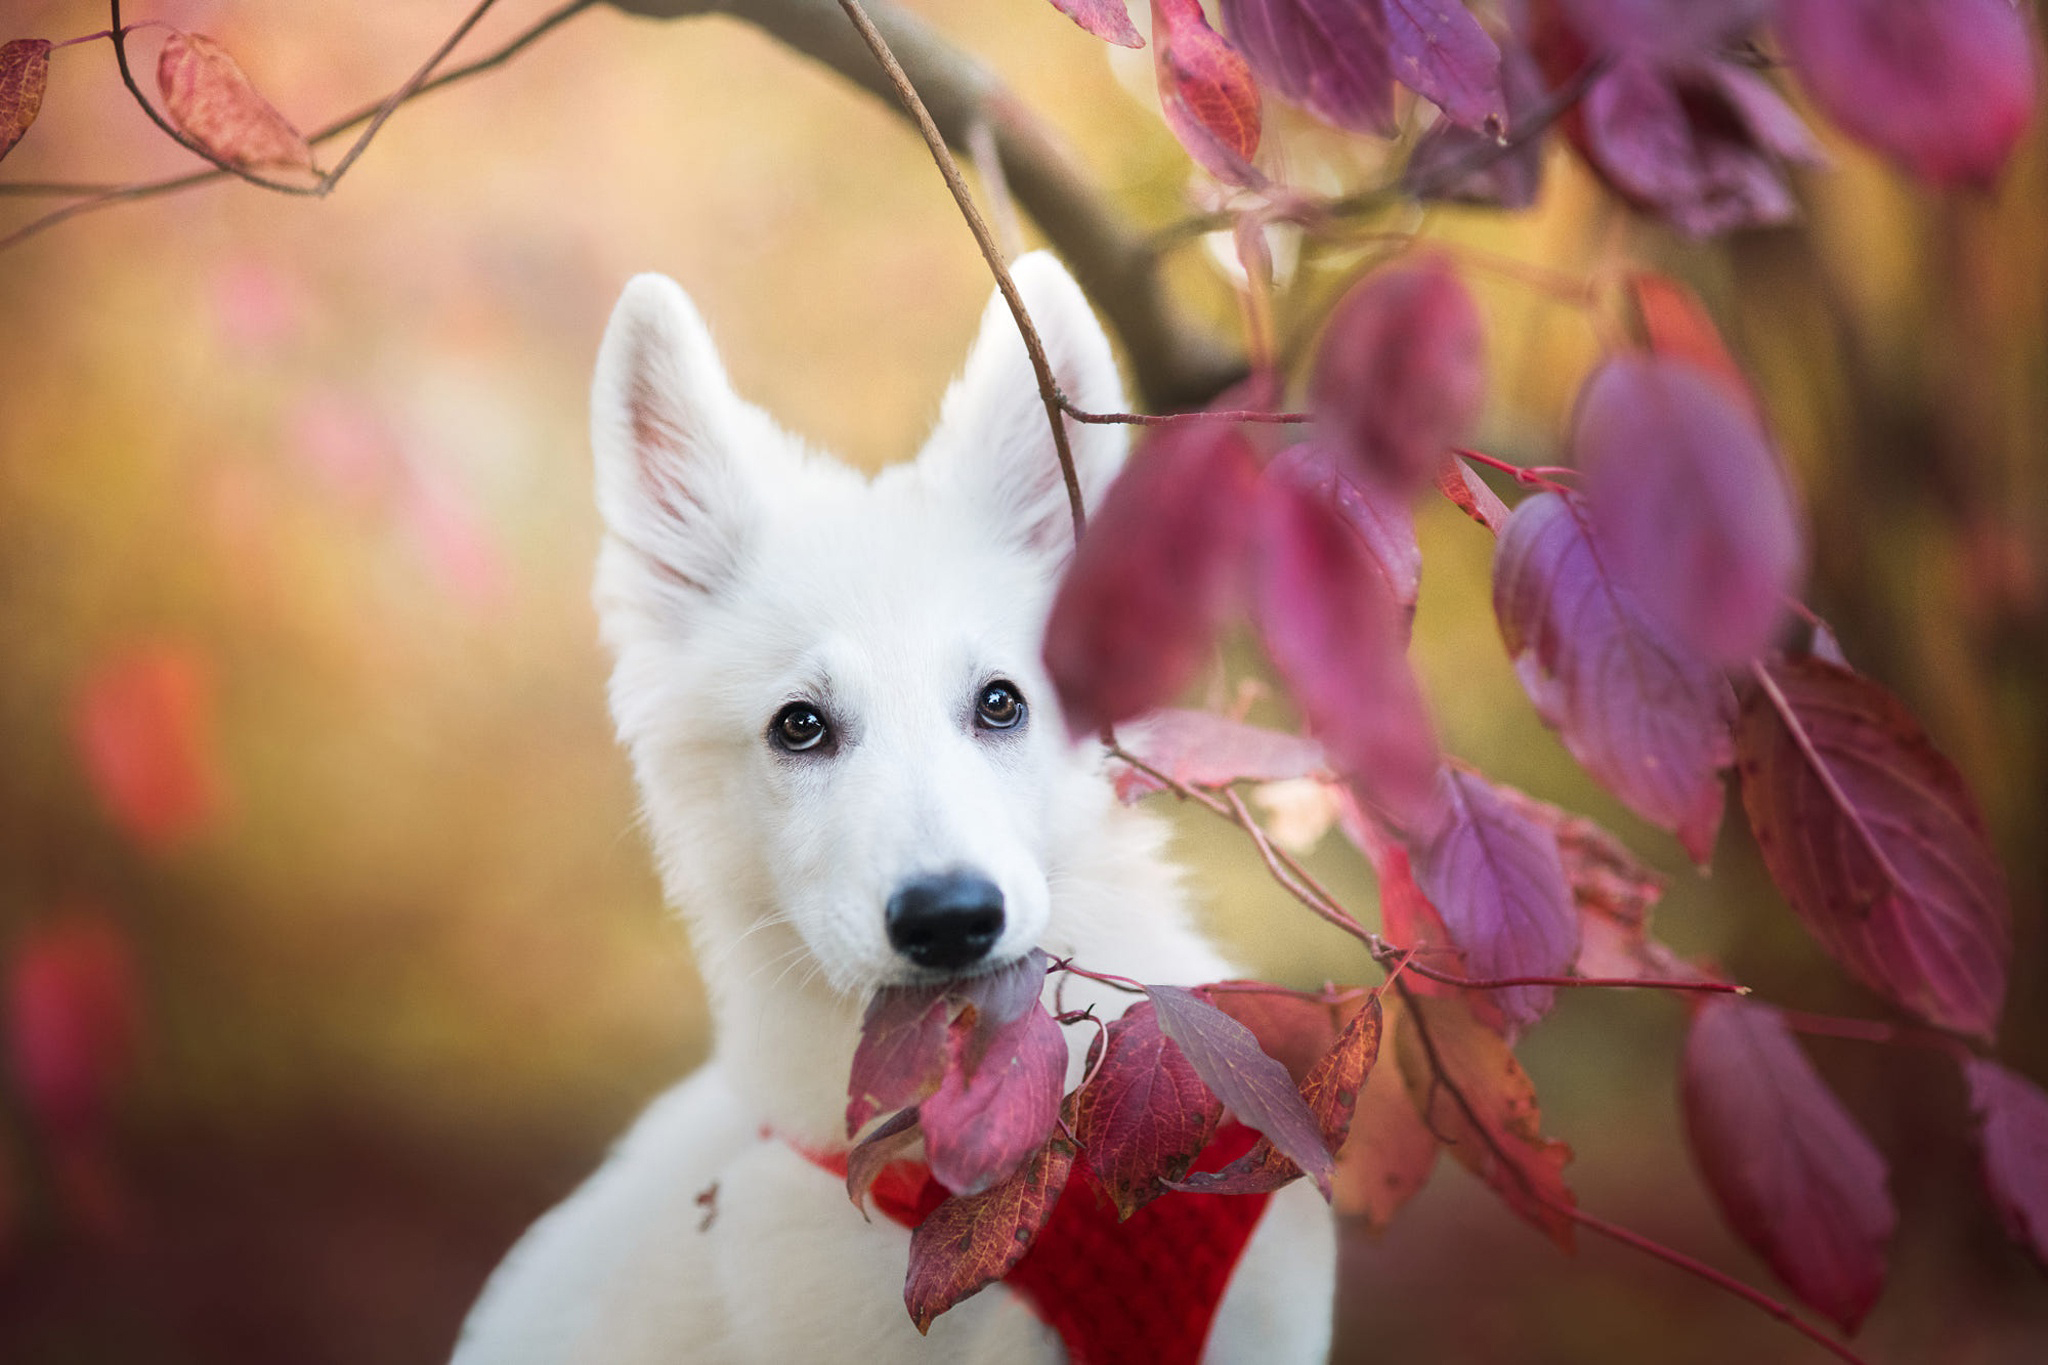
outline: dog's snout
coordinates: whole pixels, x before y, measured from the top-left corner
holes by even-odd
[[[1004,904],[1001,890],[985,877],[969,872],[950,872],[916,878],[902,885],[887,902],[885,918],[889,942],[902,955],[919,966],[943,970],[963,969],[982,959],[1001,936],[1004,925]]]

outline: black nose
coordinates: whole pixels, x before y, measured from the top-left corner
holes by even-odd
[[[1000,889],[985,877],[969,872],[949,872],[915,878],[901,886],[887,902],[885,920],[891,946],[918,966],[944,970],[963,969],[984,957],[1002,933],[1004,923],[1003,898]]]

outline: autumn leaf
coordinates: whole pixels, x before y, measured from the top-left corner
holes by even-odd
[[[1327,772],[1327,760],[1320,745],[1309,738],[1244,723],[1210,712],[1169,708],[1153,712],[1118,731],[1119,744],[1151,767],[1186,785],[1220,787],[1242,780],[1271,781],[1302,777]],[[1123,766],[1114,779],[1118,797],[1127,803],[1164,787],[1147,773]]]
[[[1976,1131],[1981,1172],[1989,1193],[2011,1238],[2048,1269],[2048,1093],[2022,1076],[1987,1059],[1971,1058],[1963,1064]]]
[[[1152,0],[1155,64],[1162,110],[1171,131],[1197,163],[1221,179],[1249,187],[1265,183],[1265,177],[1251,164],[1260,142],[1261,113],[1258,89],[1246,60],[1208,25],[1199,0]]]
[[[1694,1014],[1682,1058],[1681,1093],[1688,1140],[1706,1182],[1729,1225],[1803,1301],[1852,1333],[1875,1301],[1885,1281],[1885,1253],[1896,1223],[1883,1158],[1815,1072],[1779,1012],[1737,999],[1712,999]]]
[[[1387,137],[1395,133],[1394,80],[1386,17],[1377,0],[1221,0],[1221,15],[1226,28],[1265,87],[1339,128]]]
[[[1630,273],[1625,282],[1641,323],[1647,347],[1650,353],[1685,362],[1720,384],[1733,397],[1752,409],[1757,405],[1754,393],[1697,295],[1680,282],[1655,272]]]
[[[1358,1097],[1348,1137],[1339,1155],[1333,1184],[1333,1206],[1341,1215],[1361,1217],[1372,1232],[1385,1231],[1397,1211],[1427,1184],[1441,1144],[1420,1117],[1404,1083],[1398,1065],[1373,1067],[1368,1071]],[[1398,1051],[1401,1010],[1399,1000],[1390,1000],[1384,1014],[1380,1052]]]
[[[1043,1007],[1034,1003],[1026,1013],[996,1029],[987,1039],[977,1039],[976,1011],[968,1008],[948,1026],[946,1069],[938,1088],[920,1105],[920,1122],[925,1134],[927,1159],[937,1181],[956,1194],[979,1194],[1009,1177],[1046,1138],[1058,1119],[1068,1053],[1062,1031]]]
[[[1743,702],[1737,733],[1737,765],[1744,804],[1772,879],[1828,953],[1867,985],[1931,1024],[1988,1039],[1995,1033],[2005,994],[2012,943],[2010,899],[1981,815],[1960,773],[1938,752],[1904,704],[1880,685],[1841,667],[1810,656],[1761,667]]]
[[[851,1138],[877,1113],[915,1103],[936,1089],[943,1075],[950,1010],[942,988],[914,987],[883,987],[870,1002],[865,1012],[850,1071],[846,1129]]]
[[[1503,501],[1462,458],[1455,457],[1438,471],[1437,482],[1438,489],[1468,517],[1499,537],[1511,516],[1509,510]]]
[[[905,1158],[921,1139],[918,1105],[911,1105],[887,1118],[849,1151],[846,1160],[846,1186],[850,1199],[865,1215],[867,1194],[883,1171],[896,1162]]]
[[[1481,1023],[1461,1000],[1417,997],[1397,1036],[1397,1058],[1412,1101],[1430,1131],[1440,1135],[1453,1156],[1496,1191],[1510,1207],[1568,1252],[1574,1249],[1573,1196],[1563,1179],[1563,1168],[1571,1159],[1571,1148],[1541,1135],[1541,1116],[1534,1087],[1502,1037]]]
[[[1051,0],[1054,6],[1087,32],[1110,43],[1129,48],[1143,48],[1144,42],[1131,20],[1124,0]]]
[[[139,989],[133,952],[117,924],[101,910],[75,910],[28,931],[6,948],[4,1029],[10,1071],[30,1112],[44,1130],[66,1144],[93,1140],[104,1124],[115,1090],[133,1060],[140,1029]]]
[[[927,1333],[933,1321],[952,1306],[1005,1276],[1024,1256],[1051,1215],[1070,1174],[1076,1148],[1064,1136],[1054,1136],[1005,1179],[979,1194],[954,1196],[938,1206],[912,1233],[905,1293],[906,1306],[920,1333]]]
[[[16,39],[0,45],[0,158],[4,158],[32,126],[40,111],[47,83],[49,60],[52,44],[45,39]]]
[[[147,852],[164,853],[188,843],[216,821],[226,804],[226,787],[217,752],[213,674],[208,660],[193,645],[155,640],[124,646],[97,660],[79,682],[71,706],[72,737],[91,788],[114,823]]]
[[[1213,1137],[1223,1108],[1177,1045],[1161,1031],[1155,1006],[1145,1000],[1108,1025],[1097,1055],[1091,1055],[1092,1080],[1070,1098],[1070,1128],[1094,1174],[1126,1219],[1184,1175]]]
[[[158,84],[171,122],[222,162],[246,169],[280,167],[317,170],[312,149],[300,132],[257,91],[231,55],[208,37],[174,30],[164,43],[158,63]]]
[[[1224,981],[1197,988],[1197,994],[1252,1031],[1262,1051],[1282,1064],[1299,1087],[1313,1067],[1334,1045],[1347,1016],[1346,1009],[1254,981]]]
[[[1389,593],[1399,610],[1405,639],[1419,599],[1422,562],[1409,498],[1383,489],[1358,476],[1352,465],[1333,445],[1323,441],[1302,441],[1278,453],[1267,466],[1267,479],[1292,484],[1328,507],[1354,532],[1361,548],[1384,580]]]

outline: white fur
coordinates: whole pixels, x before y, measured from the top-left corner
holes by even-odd
[[[674,282],[647,274],[628,284],[602,345],[592,400],[598,501],[608,529],[595,586],[605,640],[615,655],[612,710],[636,771],[666,892],[686,913],[715,1018],[713,1059],[651,1107],[592,1179],[528,1233],[488,1284],[455,1352],[457,1365],[843,1360],[1005,1363],[1061,1359],[1059,1341],[1000,1285],[961,1303],[920,1339],[901,1302],[909,1233],[885,1218],[863,1221],[834,1178],[789,1147],[840,1148],[849,1067],[864,999],[876,986],[917,976],[887,942],[882,909],[895,888],[916,874],[971,866],[1002,888],[1007,918],[996,961],[1039,947],[1102,971],[1185,985],[1230,974],[1229,965],[1189,927],[1158,823],[1111,800],[1096,745],[1070,746],[1038,650],[1053,582],[1070,544],[1066,498],[1031,369],[1011,317],[998,297],[920,458],[868,479],[806,448],[732,393],[703,322]],[[1213,1361],[1310,1362],[1328,1354],[1334,1267],[1333,1225],[1313,1190],[1298,1184],[1274,1200],[1226,1296],[1206,1357]],[[1075,284],[1050,256],[1030,255],[1014,271],[1065,391],[1087,409],[1120,410],[1124,400],[1107,342]],[[823,703],[842,738],[829,759],[781,754],[765,738],[775,712],[794,699]],[[1089,498],[1100,496],[1124,456],[1122,428],[1074,425],[1070,438]],[[973,697],[996,676],[1017,683],[1030,709],[1023,730],[994,736],[972,725]],[[1129,998],[1074,982],[1066,999],[1118,1013]],[[1090,1030],[1070,1030],[1076,1080]]]

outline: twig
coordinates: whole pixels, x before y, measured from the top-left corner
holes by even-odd
[[[361,155],[395,110],[420,89],[432,72],[495,4],[497,0],[479,0],[469,15],[418,69],[408,81],[385,100],[357,140],[334,168],[323,176],[319,190],[324,197]]]
[[[1070,958],[1054,959],[1049,970],[1061,971],[1103,984],[1128,993],[1146,993],[1147,987],[1133,978],[1097,972],[1076,965]]]
[[[1610,55],[1602,54],[1588,60],[1572,78],[1556,90],[1528,119],[1518,122],[1501,141],[1479,149],[1471,156],[1439,169],[1436,174],[1411,183],[1407,180],[1405,167],[1397,189],[1407,197],[1426,200],[1438,196],[1471,175],[1487,169],[1544,134],[1588,93],[1591,87],[1613,63]],[[1333,213],[1347,212],[1344,200],[1330,206]]]
[[[1085,528],[1086,510],[1059,400],[1060,391],[1041,340],[992,233],[976,207],[949,146],[885,40],[858,0],[840,0],[841,6],[885,72],[900,101],[912,117],[974,237],[1018,326],[1036,377],[1066,489],[1074,534],[1078,541]]]
[[[1123,412],[1115,413],[1096,413],[1080,408],[1062,392],[1057,396],[1061,408],[1072,419],[1087,424],[1121,424],[1151,426],[1174,426],[1207,421],[1282,424],[1299,424],[1314,421],[1314,414],[1303,412],[1277,412],[1244,409],[1222,410],[1202,410],[1154,415]]]

